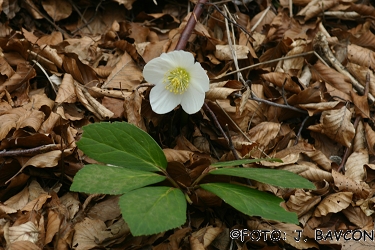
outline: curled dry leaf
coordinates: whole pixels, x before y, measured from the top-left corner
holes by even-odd
[[[325,135],[347,147],[351,147],[351,142],[355,134],[355,130],[353,125],[351,122],[351,113],[344,105],[341,109],[325,111],[322,114],[320,120],[320,124],[309,126],[308,129],[325,134]]]
[[[20,225],[14,226],[9,227],[7,231],[3,231],[6,236],[7,242],[8,244],[13,243],[19,241],[29,241],[33,243],[37,243],[39,236],[40,231],[39,233],[38,227],[31,221],[29,221],[25,223]]]
[[[191,158],[193,155],[193,153],[191,151],[187,150],[180,150],[170,149],[166,148],[168,149],[163,149],[163,151],[165,155],[168,162],[176,161],[182,163],[184,163],[191,159]]]
[[[362,211],[360,207],[356,207],[350,206],[349,207],[345,209],[342,211],[343,213],[349,220],[351,222],[358,227],[363,230],[372,230],[374,226],[374,223],[372,217],[366,216],[364,212]]]
[[[216,238],[223,230],[221,227],[217,227],[210,226],[202,228],[198,231],[193,233],[190,237],[190,241],[193,242],[192,247],[194,249],[206,249]],[[194,248],[194,245],[197,245],[198,248]]]
[[[282,167],[281,169],[289,171],[298,174],[303,177],[313,182],[323,181],[324,180],[329,182],[333,181],[332,174],[326,171],[320,169],[314,165],[306,162],[302,164],[295,164]]]
[[[298,216],[299,217],[305,214],[316,205],[321,201],[321,197],[316,195],[314,195],[310,192],[307,192],[301,189],[297,189],[295,193],[296,194],[291,195],[288,200],[285,204],[287,207],[289,211],[296,212]]]
[[[103,84],[102,88],[129,90],[134,90],[134,88],[140,84],[143,79],[143,76],[141,71],[127,52],[123,52],[125,53],[120,57],[119,61],[114,68],[104,84]]]
[[[329,213],[336,213],[341,211],[347,208],[350,204],[352,200],[353,193],[351,192],[340,192],[336,193],[330,194],[323,199],[319,204],[316,209],[314,213],[314,216],[319,217],[325,216]]]
[[[247,46],[239,45],[233,45],[232,47],[228,45],[216,45],[215,56],[218,59],[222,61],[229,60],[233,60],[233,54],[231,53],[235,53],[235,55],[238,60],[243,59],[247,59],[247,56],[249,52],[249,48]]]
[[[337,4],[337,0],[322,0],[324,1],[318,0],[312,0],[299,12],[298,12],[297,16],[304,16],[304,20],[306,21],[320,14],[321,12],[326,10],[329,9]]]

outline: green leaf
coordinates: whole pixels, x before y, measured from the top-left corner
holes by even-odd
[[[245,159],[237,160],[222,162],[218,162],[211,164],[211,166],[218,167],[227,167],[234,166],[238,165],[247,164],[264,161],[275,162],[281,162],[283,161],[277,158],[261,158],[259,159]]]
[[[167,161],[163,152],[157,143],[145,132],[135,126],[125,122],[103,123],[95,123],[83,127],[83,134],[81,140],[77,144],[79,148],[88,156],[100,162],[128,168],[146,171],[158,171],[162,169],[166,169]]]
[[[181,226],[186,220],[186,212],[187,204],[183,192],[179,189],[168,187],[164,187],[147,187],[138,189],[125,194],[120,197],[119,203],[123,218],[128,224],[133,236],[149,235],[158,233]]]
[[[252,216],[260,216],[266,219],[275,220],[284,222],[297,224],[299,223],[298,218],[296,213],[289,212],[283,209],[280,204],[283,200],[271,194],[254,189],[243,186],[227,183],[210,183],[206,184],[201,184],[200,187],[208,191],[213,193],[222,199],[227,203],[239,211],[245,214]]]
[[[111,194],[113,195],[122,194],[132,190],[162,181],[166,179],[166,177],[155,173],[143,171],[122,168],[120,167],[93,164],[84,166],[75,176],[70,189],[72,191],[90,193]]]
[[[273,185],[286,188],[298,188],[315,189],[315,185],[306,179],[294,173],[284,170],[272,169],[250,168],[223,168],[211,171],[210,170],[210,174],[219,175],[224,175],[242,177]]]

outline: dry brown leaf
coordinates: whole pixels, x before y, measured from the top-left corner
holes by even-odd
[[[325,134],[325,135],[347,147],[351,147],[351,142],[355,134],[355,130],[353,125],[350,120],[351,120],[351,113],[344,105],[341,109],[325,111],[322,114],[320,120],[320,124],[309,126],[308,129]]]
[[[139,68],[134,62],[130,55],[126,52],[120,57],[119,61],[106,81],[101,88],[107,88],[127,90],[131,91],[142,82],[143,78],[142,72]]]
[[[74,103],[77,101],[77,97],[75,91],[74,84],[74,80],[71,74],[64,74],[64,76],[61,84],[59,87],[59,88],[55,101],[58,103],[66,102],[67,103]]]
[[[269,122],[262,122],[254,127],[250,130],[248,131],[248,135],[251,140],[258,143],[261,148],[266,148],[272,140],[274,140],[278,134],[280,129],[281,124],[277,123]]]
[[[349,156],[345,165],[345,175],[350,178],[356,181],[363,181],[364,179],[365,174],[364,165],[368,163],[369,163],[369,157],[367,149],[363,149],[356,152],[354,152]]]
[[[337,192],[339,193],[335,193],[327,195],[320,203],[317,207],[314,213],[314,216],[319,217],[325,216],[329,213],[337,213],[347,208],[350,204],[352,200],[353,193],[351,192]]]
[[[45,245],[51,242],[52,242],[53,238],[59,231],[61,223],[61,219],[59,213],[56,212],[52,210],[49,210],[48,213],[48,218],[47,222],[46,235],[44,243]]]
[[[307,192],[301,189],[297,189],[295,193],[289,197],[289,199],[285,204],[289,210],[287,211],[296,212],[298,216],[299,217],[305,214],[322,200],[320,196],[313,195],[311,192]]]
[[[165,155],[168,162],[176,161],[182,163],[184,163],[191,159],[191,158],[193,155],[193,153],[191,151],[187,150],[178,150],[172,149],[166,148],[168,149],[163,149],[163,151]]]
[[[340,103],[340,101],[336,101],[332,102],[322,102],[316,103],[300,104],[299,107],[308,111],[309,115],[312,116],[317,113],[321,113],[320,112],[329,110],[337,108],[337,107]]]
[[[263,79],[267,81],[272,83],[280,88],[284,88],[284,90],[289,91],[293,93],[299,93],[301,90],[297,83],[296,83],[292,80],[290,75],[285,73],[279,72],[270,72],[272,73],[262,74],[261,76]],[[285,85],[284,83],[285,81]]]
[[[247,46],[239,45],[233,45],[232,47],[228,45],[216,45],[215,56],[218,59],[222,61],[229,60],[233,60],[233,54],[231,53],[235,53],[235,55],[238,60],[243,59],[247,59],[247,56],[249,52],[249,48]]]
[[[353,193],[355,197],[364,199],[368,198],[369,193],[369,188],[365,185],[346,176],[334,170],[332,170],[332,175],[334,182],[335,186],[337,187],[339,191],[349,191]]]
[[[306,155],[314,162],[317,164],[326,171],[331,171],[332,167],[331,166],[332,161],[325,156],[320,150],[316,150],[312,152],[302,152]]]
[[[374,226],[374,224],[373,220],[371,216],[366,216],[364,212],[362,211],[360,207],[356,207],[350,206],[341,212],[355,225],[359,227],[360,229],[365,230],[372,230]]]
[[[107,227],[103,221],[97,219],[93,220],[86,217],[83,221],[76,224],[74,228],[75,228],[75,232],[73,238],[73,245],[78,246],[74,249],[81,250],[88,249],[92,248],[99,247],[106,238],[107,240],[113,237],[112,233],[109,231],[107,231]]]
[[[40,232],[39,231],[36,225],[31,221],[29,221],[25,223],[20,225],[14,226],[9,227],[7,231],[5,229],[4,234],[8,244],[10,244],[19,241],[29,241],[33,243],[35,243],[38,241]]]
[[[313,182],[315,182],[325,180],[329,182],[333,180],[331,173],[328,172],[320,169],[318,167],[311,163],[304,162],[304,163],[285,166],[279,169],[281,169],[286,170],[297,174]]]
[[[206,249],[215,239],[223,230],[221,227],[217,227],[210,226],[206,227],[205,227],[196,232],[192,233],[191,239],[192,238],[199,239],[199,241],[202,245],[204,248],[202,249]]]
[[[127,117],[128,123],[132,124],[143,130],[147,132],[147,129],[142,116],[141,117],[141,112],[142,98],[140,93],[136,90],[131,94],[132,95],[126,97],[124,103],[124,108]]]
[[[59,21],[66,18],[70,16],[72,12],[72,6],[69,1],[64,0],[60,1],[48,0],[43,0],[42,3],[43,8],[54,21]]]
[[[367,147],[372,155],[374,155],[375,153],[375,132],[367,122],[365,125],[365,131],[367,146],[369,147]]]
[[[26,206],[21,209],[23,211],[39,211],[45,204],[47,200],[47,199],[51,198],[51,196],[47,194],[42,194],[37,198],[35,199],[30,201]]]
[[[321,12],[331,8],[332,7],[338,4],[338,1],[336,0],[322,0],[324,1],[318,0],[311,0],[313,1],[309,1],[308,5],[307,5],[301,10],[297,13],[297,16],[304,16],[304,20],[306,21],[320,14]]]

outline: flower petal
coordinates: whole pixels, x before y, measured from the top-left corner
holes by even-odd
[[[171,92],[165,88],[164,84],[158,84],[153,87],[150,92],[150,98],[149,96],[151,106],[153,111],[158,114],[163,114],[167,113],[171,111],[178,105],[181,103],[182,95],[177,95]]]
[[[190,66],[187,70],[190,74],[191,79],[190,77],[191,84],[195,86],[195,88],[197,88],[199,87],[202,91],[207,92],[209,89],[209,79],[206,73],[199,63],[195,63],[194,65]]]
[[[199,111],[203,105],[205,97],[205,93],[201,89],[190,86],[189,87],[185,93],[184,93],[182,98],[181,105],[184,111],[189,114],[193,114]]]
[[[164,74],[168,71],[169,71],[172,66],[171,63],[159,57],[153,59],[146,64],[143,71],[143,75],[146,81],[153,84],[158,84],[163,82],[164,78]]]
[[[164,55],[160,56],[166,60],[169,60],[174,63],[174,67],[181,67],[186,69],[190,67],[194,64],[194,57],[192,53],[180,50],[176,51],[173,51],[166,54],[162,54]]]

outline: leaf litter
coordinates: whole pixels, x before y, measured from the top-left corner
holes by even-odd
[[[196,1],[106,1],[49,1],[3,1],[1,12],[5,21],[0,26],[0,187],[0,248],[5,249],[203,249],[326,249],[331,246],[342,249],[373,249],[375,242],[331,237],[318,239],[316,233],[321,234],[371,231],[374,226],[375,127],[373,118],[375,89],[374,66],[374,6],[353,1],[213,1],[205,6],[204,14],[198,19],[186,48],[206,70],[211,81],[210,89],[206,94],[206,106],[183,123],[180,119],[181,108],[163,116],[153,113],[148,99],[150,87],[143,79],[142,70],[145,63],[165,52],[174,50]],[[251,185],[258,190],[270,192],[285,200],[283,207],[298,214],[300,225],[282,223],[246,216],[227,206],[211,193],[200,189],[191,198],[195,206],[188,208],[188,222],[180,228],[155,235],[133,237],[118,208],[118,197],[69,192],[69,188],[76,172],[88,163],[96,163],[76,147],[84,125],[102,121],[127,121],[149,133],[163,148],[168,161],[168,173],[183,186],[190,186],[212,162],[234,160],[238,158],[280,158],[283,162],[266,162],[244,165],[287,170],[298,174],[314,183],[317,190],[284,189],[252,181]],[[245,242],[230,239],[230,231],[238,229],[280,231],[287,235],[278,242],[263,238],[257,241],[245,237]],[[241,178],[229,180],[226,176],[209,176],[215,181],[242,182]],[[295,241],[299,231],[302,240]]]

